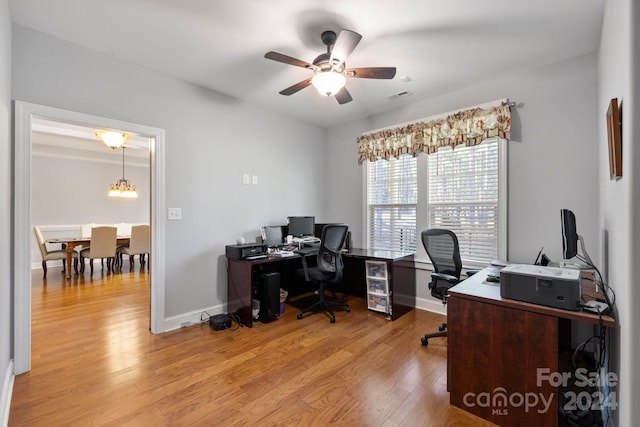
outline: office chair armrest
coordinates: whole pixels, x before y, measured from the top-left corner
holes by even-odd
[[[464,273],[468,276],[466,277],[470,277],[475,274],[479,272],[481,270],[469,270]]]
[[[431,275],[432,279],[438,280],[442,280],[455,284],[459,282],[458,278],[452,275],[440,273],[436,273],[434,271]]]

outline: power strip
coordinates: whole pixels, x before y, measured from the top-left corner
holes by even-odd
[[[231,320],[232,320],[230,316],[226,314],[218,314],[210,317],[209,320],[210,326],[215,330],[223,330],[231,328]]]

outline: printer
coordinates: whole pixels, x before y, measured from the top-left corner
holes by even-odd
[[[267,245],[258,243],[250,243],[248,244],[227,245],[225,250],[227,258],[236,259],[252,260],[254,259],[267,258]]]
[[[522,264],[510,264],[500,270],[500,297],[531,303],[568,310],[577,311],[581,309],[581,271],[574,269]]]

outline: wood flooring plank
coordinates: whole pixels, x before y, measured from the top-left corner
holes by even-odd
[[[16,377],[9,418],[9,426],[263,426],[333,425],[356,426],[487,426],[491,424],[450,405],[446,389],[447,339],[433,339],[426,348],[419,343],[423,333],[435,330],[444,320],[443,316],[418,310],[412,311],[391,323],[379,313],[367,310],[365,299],[347,296],[352,309],[350,313],[338,311],[334,325],[322,314],[309,315],[298,321],[296,306],[287,302],[285,313],[273,322],[223,331],[213,331],[206,323],[157,335],[149,333],[149,273],[130,271],[121,274],[103,274],[98,267],[91,279],[87,274],[66,280],[51,267],[46,283],[37,269],[32,275],[32,371]]]

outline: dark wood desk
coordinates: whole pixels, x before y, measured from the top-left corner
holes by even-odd
[[[387,264],[390,306],[388,318],[394,320],[415,307],[416,285],[414,263],[414,254],[408,252],[384,251],[361,249],[353,249],[348,252],[343,252],[344,272],[341,288],[345,293],[366,297],[365,261],[370,260],[383,262]],[[283,287],[296,286],[295,270],[302,267],[300,256],[296,255],[291,257],[272,257],[250,261],[228,258],[228,312],[237,315],[245,326],[252,327],[253,322],[252,313],[252,297],[257,275],[266,272],[280,271]]]
[[[517,426],[530,425],[555,427],[558,423],[558,390],[547,380],[540,381],[538,368],[546,368],[550,374],[562,371],[559,361],[559,343],[563,326],[570,320],[599,324],[599,316],[591,313],[570,311],[501,298],[499,284],[486,282],[487,269],[485,269],[450,289],[448,303],[448,386],[451,404],[502,426]],[[532,403],[534,394],[540,401],[535,405],[512,405],[508,401],[512,396],[516,404],[518,396],[529,396]],[[603,325],[610,328],[615,327],[615,320],[609,316],[602,316]],[[540,396],[552,400],[545,411]],[[507,403],[503,404],[499,396],[505,396]]]

